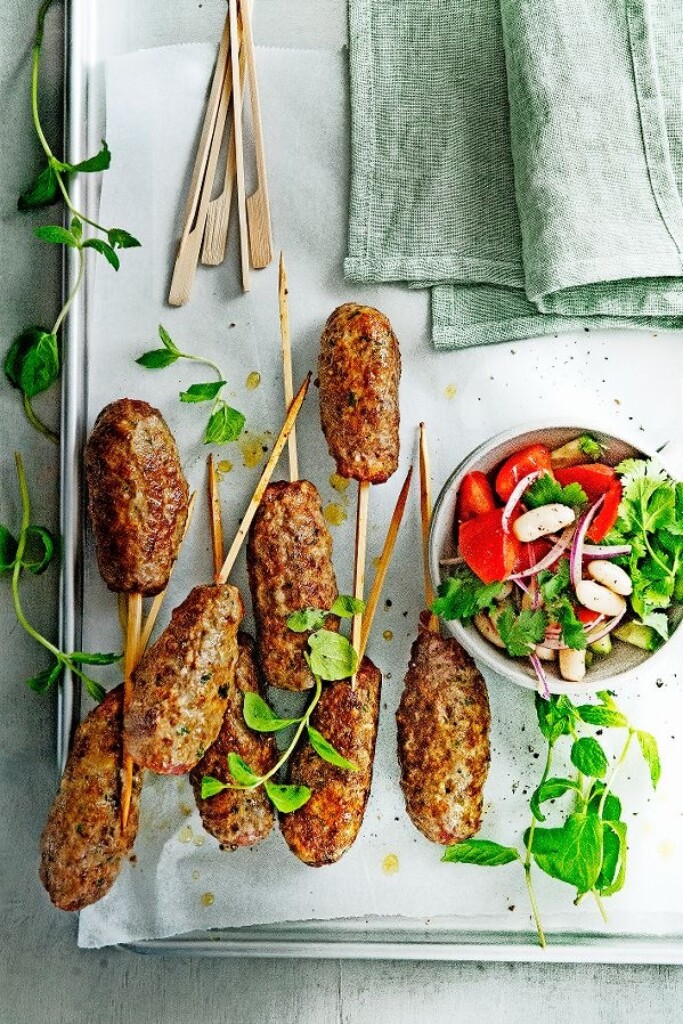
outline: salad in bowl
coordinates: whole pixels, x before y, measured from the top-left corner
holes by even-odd
[[[683,604],[683,483],[673,479],[656,457],[611,435],[589,429],[551,427],[504,435],[480,447],[456,470],[441,493],[433,517],[430,546],[432,574],[439,594],[432,608],[473,655],[523,685],[536,685],[541,693],[560,692],[570,684],[604,687],[606,680],[634,668],[668,641],[679,624]]]

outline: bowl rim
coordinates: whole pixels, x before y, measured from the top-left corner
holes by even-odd
[[[434,504],[428,538],[428,558],[431,581],[435,592],[442,581],[440,571],[440,552],[436,544],[436,532],[444,506],[450,497],[457,480],[484,455],[499,445],[522,437],[526,434],[546,430],[577,430],[577,437],[584,433],[600,434],[627,445],[646,458],[660,460],[666,469],[665,459],[645,442],[626,433],[618,433],[608,424],[578,424],[574,417],[556,417],[530,421],[497,433],[482,442],[461,460],[445,481]],[[477,661],[481,662],[497,674],[523,688],[537,690],[537,679],[517,667],[517,660],[498,651],[482,637],[471,632],[474,627],[466,627],[458,620],[444,622],[445,627]],[[636,664],[619,672],[592,682],[588,678],[578,683],[548,678],[550,693],[592,693],[606,689],[615,681],[628,682],[646,666],[650,667],[655,659],[666,649],[670,654],[672,641],[683,634],[683,622],[655,652],[644,652],[646,656]]]

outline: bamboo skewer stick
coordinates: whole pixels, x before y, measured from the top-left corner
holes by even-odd
[[[220,572],[223,560],[223,536],[220,501],[220,497],[218,479],[214,456],[210,454],[208,460],[208,495],[210,518],[214,579],[215,581]]]
[[[230,46],[233,101],[233,131],[235,142],[236,174],[240,240],[240,254],[243,292],[248,292],[250,288],[249,240],[248,234],[245,183],[242,115],[242,93],[239,70],[239,42],[237,22],[237,0],[229,0]]]
[[[221,570],[215,581],[221,584],[226,583],[235,562],[260,502],[301,408],[310,384],[312,374],[309,372],[300,387],[290,407],[280,432],[244,516]]]
[[[371,588],[362,621],[360,647],[358,651],[359,663],[364,656],[382,591],[405,510],[413,472],[414,468],[410,467],[398,497],[392,516]]]
[[[283,371],[285,404],[288,409],[293,399],[293,385],[290,324],[289,317],[287,273],[283,251],[281,252],[279,263],[278,292]],[[290,482],[298,481],[299,475],[296,436],[296,427],[293,426],[288,439],[288,453]]]
[[[251,260],[255,269],[260,269],[269,265],[273,258],[271,225],[264,144],[256,70],[254,44],[252,32],[249,0],[240,0],[249,83],[249,88],[256,163],[257,187],[254,193],[247,198],[246,205],[248,219]]]
[[[355,547],[353,597],[363,601],[365,581],[366,553],[370,482],[360,480],[358,488],[358,496]],[[351,644],[357,652],[360,648],[363,613],[358,613],[353,616],[351,631]],[[356,676],[352,677],[352,687],[355,688]]]
[[[421,422],[419,428],[419,458],[420,480],[420,499],[422,550],[425,596],[427,608],[430,609],[435,599],[435,595],[431,580],[429,565],[429,532],[432,510],[431,483],[425,423]],[[427,627],[430,632],[439,633],[438,617],[430,611]]]
[[[139,592],[128,595],[127,604],[127,622],[124,661],[124,712],[128,707],[131,699],[132,689],[132,675],[138,662],[142,613],[142,596]],[[124,732],[123,745],[123,763],[121,801],[121,819],[122,829],[126,829],[129,815],[132,792],[133,776],[133,761],[126,749],[126,741]]]

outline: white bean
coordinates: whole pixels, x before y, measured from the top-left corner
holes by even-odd
[[[592,560],[587,567],[587,572],[592,578],[613,592],[625,597],[632,593],[632,583],[630,578],[623,568],[606,560]]]
[[[580,604],[590,610],[611,618],[622,613],[625,609],[625,601],[623,597],[604,586],[592,580],[581,580],[576,588],[576,596]]]
[[[551,662],[555,660],[556,656],[556,650],[542,646],[536,646],[535,652],[539,659],[546,662]]]
[[[518,540],[525,542],[531,542],[549,534],[561,531],[575,521],[575,515],[571,507],[558,503],[551,503],[529,511],[520,516],[513,524],[513,531]]]
[[[576,650],[567,648],[559,650],[559,667],[562,678],[567,681],[574,682],[579,682],[585,677],[586,671],[586,654],[585,650]]]
[[[489,617],[483,612],[479,612],[474,618],[474,624],[484,638],[499,648],[505,649],[505,645],[501,638],[497,629]]]

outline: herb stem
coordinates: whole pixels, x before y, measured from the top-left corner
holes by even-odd
[[[608,915],[607,915],[602,899],[596,889],[591,890],[602,917],[605,924],[609,923]]]
[[[23,391],[23,406],[27,418],[34,428],[56,445],[59,443],[59,436],[47,426],[38,416],[33,408],[29,396]]]
[[[222,371],[217,363],[208,358],[199,356],[192,355],[182,352],[180,354],[182,358],[205,365],[213,369],[217,374],[220,381],[224,379]]]
[[[537,821],[536,817],[532,814],[531,822],[527,837],[525,858],[523,864],[526,884],[541,948],[546,948],[546,940],[535,895],[531,874],[532,860],[532,847]],[[551,768],[554,744],[549,741],[546,759],[540,783],[538,789],[542,786],[548,778]]]
[[[598,810],[598,816],[602,818],[603,813],[606,800],[617,774],[624,762],[628,753],[635,731],[632,727],[629,726],[628,735],[621,753],[606,782],[601,797]]]
[[[82,283],[85,267],[85,251],[81,248],[79,251],[79,267],[76,279],[73,287],[63,307],[58,316],[52,329],[52,334],[56,336],[74,301]]]

